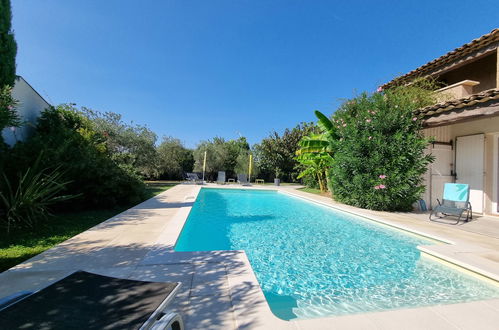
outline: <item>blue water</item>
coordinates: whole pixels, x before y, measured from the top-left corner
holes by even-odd
[[[455,303],[499,297],[499,287],[421,256],[416,246],[433,244],[431,241],[329,208],[318,205],[274,191],[264,191],[229,189],[201,189],[175,247],[175,251],[245,250],[247,255],[272,311],[281,319],[309,318],[430,305]]]

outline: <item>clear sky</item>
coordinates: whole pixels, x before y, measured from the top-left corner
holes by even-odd
[[[374,90],[378,86],[484,34],[499,26],[498,0],[448,1],[409,0],[375,1],[212,0],[142,1],[112,0],[13,0],[13,25],[18,46],[17,71],[52,104],[71,102],[97,110],[121,113],[126,121],[147,125],[160,136],[169,135],[180,138],[191,148],[200,140],[214,137],[237,138],[240,133],[254,144],[274,130],[279,132],[302,121],[314,121],[313,110],[318,109],[330,115],[342,99],[351,97],[357,92]]]

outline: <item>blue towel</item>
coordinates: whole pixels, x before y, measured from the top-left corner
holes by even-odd
[[[444,190],[443,199],[446,200],[458,202],[467,202],[469,199],[469,185],[467,184],[451,183],[445,183],[444,188]]]

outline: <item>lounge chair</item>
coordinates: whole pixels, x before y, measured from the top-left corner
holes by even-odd
[[[193,183],[197,184],[201,184],[203,183],[202,179],[200,179],[198,174],[196,173],[186,173],[187,181]]]
[[[218,174],[217,180],[217,184],[225,184],[226,176],[226,175],[225,171],[219,171]]]
[[[454,216],[458,218],[456,224],[460,222],[464,213],[466,213],[465,221],[468,221],[472,219],[472,209],[471,204],[469,201],[470,189],[468,184],[452,183],[445,183],[443,197],[443,202],[437,199],[438,205],[432,211],[429,216],[430,220],[434,221],[438,219],[441,219],[447,216]],[[431,218],[434,214],[437,218]]]
[[[0,324],[2,329],[130,329],[185,329],[180,315],[165,309],[173,299],[180,288],[181,283],[171,283],[149,282],[121,279],[81,271],[77,271],[63,279],[41,290],[31,294],[22,293],[0,306]]]
[[[244,186],[248,186],[251,184],[248,182],[248,178],[246,174],[237,174],[237,177],[238,183]]]

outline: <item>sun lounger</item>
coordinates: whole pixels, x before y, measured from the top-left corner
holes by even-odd
[[[78,271],[65,278],[33,294],[15,297],[9,302],[3,301],[3,306],[0,306],[0,328],[5,329],[171,329],[184,329],[183,322],[179,314],[167,311],[166,308],[173,299],[180,288],[181,283],[171,283],[149,282],[121,279],[99,275],[82,271]]]
[[[196,173],[186,173],[187,181],[193,183],[197,184],[201,184],[203,183],[202,179],[200,179],[198,174]]]
[[[443,202],[437,199],[438,205],[432,211],[429,216],[430,220],[434,221],[438,219],[441,219],[447,216],[454,216],[458,218],[456,224],[460,222],[464,213],[466,213],[465,221],[468,221],[472,219],[472,208],[469,199],[470,189],[468,184],[452,183],[445,183],[443,197]],[[437,217],[433,219],[433,215]]]
[[[237,174],[238,183],[244,186],[248,186],[251,184],[248,182],[248,178],[246,174]]]
[[[226,175],[225,171],[219,171],[218,174],[217,180],[217,184],[225,184],[226,176]]]

